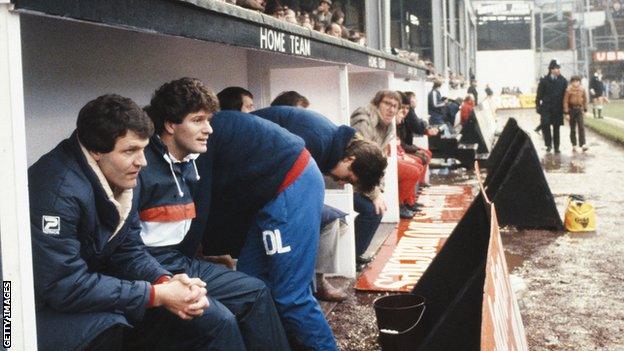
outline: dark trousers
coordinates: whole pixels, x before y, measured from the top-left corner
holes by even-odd
[[[101,333],[86,346],[84,350],[95,351],[119,351],[123,350],[123,339],[124,331],[127,327],[118,325],[107,329]]]
[[[554,143],[554,150],[559,150],[560,142],[560,127],[558,124],[542,123],[542,132],[546,148],[552,148]],[[551,132],[551,126],[552,128],[552,135]]]
[[[586,142],[585,138],[584,119],[584,113],[583,109],[579,108],[572,108],[570,111],[570,139],[573,146],[577,146],[576,130],[578,125],[578,146],[584,146]]]
[[[376,213],[374,205],[370,199],[360,193],[354,193],[354,209],[358,214],[354,221],[354,227],[356,243],[356,255],[361,256],[367,249],[371,241],[381,222],[382,216]]]
[[[219,265],[199,260],[192,260],[175,251],[155,253],[155,256],[164,267],[173,267],[186,266],[185,273],[191,277],[198,277],[206,283],[207,294],[210,304],[202,316],[196,317],[189,321],[183,320],[161,307],[148,309],[142,321],[125,335],[124,348],[131,350],[289,350],[288,342],[270,292],[262,281],[240,272],[233,271]]]

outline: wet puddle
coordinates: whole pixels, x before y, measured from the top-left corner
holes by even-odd
[[[599,234],[595,231],[591,232],[575,232],[577,233],[569,232],[565,235],[570,239],[574,240],[581,239],[579,240],[591,239],[596,238]]]
[[[431,174],[430,177],[431,177],[430,182],[433,184],[450,184],[457,185],[469,183],[473,183],[475,179],[475,175],[474,171],[463,169],[457,169],[453,170],[441,168],[439,169],[430,169]]]
[[[525,259],[522,255],[509,252],[505,249],[505,255],[506,261],[508,268],[508,272],[513,272],[516,268],[521,267],[524,263]]]
[[[584,161],[585,155],[574,155],[570,156],[564,155],[547,154],[542,157],[541,163],[545,171],[549,173],[585,173],[585,165]]]

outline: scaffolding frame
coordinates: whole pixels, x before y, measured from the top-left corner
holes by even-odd
[[[551,58],[545,58],[545,53],[556,51],[561,51],[553,47],[554,44],[564,40],[568,41],[568,50],[574,51],[574,61],[570,63],[574,74],[580,75],[586,77],[590,77],[590,52],[594,47],[594,40],[591,28],[589,28],[585,22],[586,18],[585,13],[590,12],[590,5],[589,0],[535,0],[535,13],[539,18],[539,42],[537,48],[539,52],[539,67],[546,67],[547,61]],[[550,37],[546,41],[545,37]]]

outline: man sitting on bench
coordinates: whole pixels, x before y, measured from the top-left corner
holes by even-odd
[[[219,106],[217,98],[200,80],[192,78],[182,78],[162,85],[154,94],[149,105],[145,109],[155,126],[155,134],[151,139],[145,153],[148,164],[140,173],[137,195],[140,199],[141,237],[152,255],[171,272],[187,274],[205,281],[210,306],[203,315],[185,323],[187,328],[203,331],[206,340],[212,340],[211,349],[220,350],[289,350],[288,343],[270,292],[262,281],[240,272],[230,270],[220,265],[193,258],[197,250],[197,246],[184,253],[179,244],[184,240],[195,214],[194,192],[199,182],[195,159],[207,150],[207,145],[211,132],[210,119]],[[133,349],[158,349],[169,345],[170,350],[179,348],[177,340],[167,340],[165,330],[176,328],[180,320],[174,315],[155,310],[147,312],[146,321],[133,331]]]
[[[175,328],[158,331],[177,344],[180,349],[204,349],[209,343],[204,330],[184,328],[187,322],[181,319],[192,319],[202,315],[209,308],[204,281],[183,275],[174,275],[164,268],[146,251],[139,235],[140,225],[133,192],[140,170],[147,164],[143,152],[153,131],[152,123],[144,112],[132,100],[116,95],[104,95],[86,104],[80,111],[75,132],[50,152],[40,158],[29,170],[29,189],[38,343],[39,350],[121,350],[124,329],[141,321],[148,310],[160,310],[164,313],[176,313],[178,322]],[[164,277],[169,277],[167,284],[158,284]]]

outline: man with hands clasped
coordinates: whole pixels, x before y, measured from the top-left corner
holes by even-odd
[[[141,172],[136,190],[139,197],[139,214],[141,221],[141,236],[150,253],[168,270],[178,274],[170,278],[164,275],[155,286],[157,297],[159,288],[165,290],[162,302],[165,309],[190,322],[182,323],[171,314],[163,315],[158,309],[148,312],[154,322],[135,328],[140,338],[130,338],[132,348],[163,349],[167,348],[178,349],[255,350],[288,350],[289,346],[279,317],[269,290],[261,280],[216,264],[193,258],[199,247],[194,247],[187,252],[188,246],[182,246],[196,212],[193,197],[200,186],[200,178],[195,161],[199,154],[206,152],[209,138],[213,131],[210,122],[219,105],[217,98],[200,80],[192,78],[182,78],[164,84],[154,93],[150,103],[145,109],[154,124],[155,132],[145,153],[148,165]],[[180,347],[180,340],[188,340],[190,331],[201,335],[205,343],[200,346]],[[173,341],[161,332],[169,329],[178,330],[183,337]],[[203,179],[203,184],[210,184],[209,179]],[[161,302],[156,297],[155,306]]]
[[[140,170],[148,164],[144,151],[154,130],[151,120],[131,99],[109,94],[90,101],[79,111],[76,131],[50,152],[40,158],[28,171],[38,346],[38,350],[194,349],[245,350],[247,341],[251,341],[256,349],[274,349],[265,343],[256,344],[246,331],[244,323],[237,324],[237,316],[248,317],[255,323],[263,322],[274,308],[265,286],[242,275],[233,278],[224,272],[209,281],[195,270],[177,270],[178,266],[210,268],[193,262],[189,257],[174,260],[178,255],[165,256],[163,250],[157,260],[149,253],[141,239],[142,226],[138,214],[140,186],[136,188]],[[240,303],[231,303],[232,313],[214,299],[227,289],[236,290]],[[269,335],[260,339],[280,345],[279,338],[284,338],[277,318],[277,328],[268,321]]]

